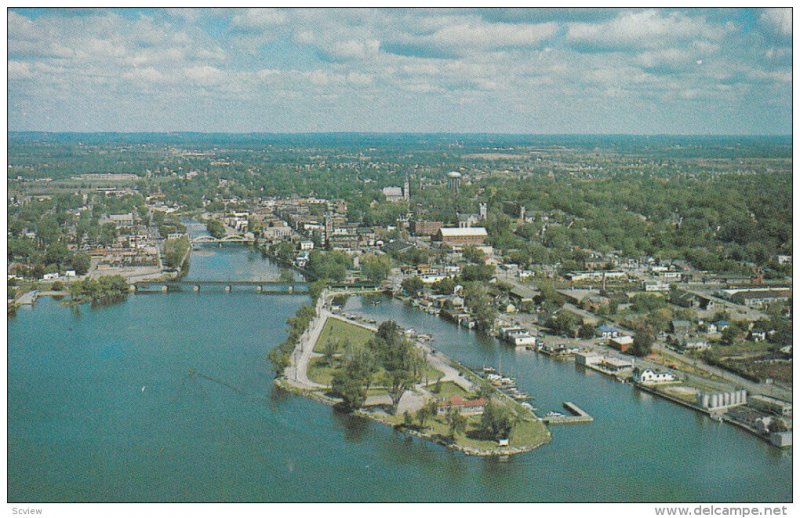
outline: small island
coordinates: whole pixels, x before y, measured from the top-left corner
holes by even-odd
[[[277,375],[275,383],[282,388],[334,406],[343,411],[378,421],[405,433],[436,442],[469,455],[509,455],[527,452],[550,441],[551,435],[544,423],[527,407],[504,394],[472,371],[432,349],[392,321],[383,322],[378,327],[368,326],[332,312],[329,305],[334,293],[324,290],[317,299],[315,306],[303,306],[289,322],[290,337],[269,354]]]

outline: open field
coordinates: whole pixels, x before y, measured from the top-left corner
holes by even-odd
[[[439,384],[439,391],[436,393],[436,385],[432,385],[428,387],[435,397],[443,399],[448,399],[453,396],[458,395],[464,397],[468,396],[468,392],[453,382],[451,381],[446,381]]]
[[[334,357],[333,365],[328,365],[325,359],[321,357],[311,358],[308,367],[307,374],[309,379],[313,382],[325,385],[330,385],[335,371],[339,366],[339,359]],[[422,374],[423,380],[433,381],[443,376],[442,372],[427,364]],[[379,369],[372,377],[374,387],[380,387],[385,374],[384,369]]]
[[[314,352],[322,352],[326,343],[331,340],[342,340],[347,339],[352,345],[364,345],[374,334],[372,331],[331,316],[326,321],[318,340],[314,347]],[[336,351],[339,353],[343,352],[339,346]]]

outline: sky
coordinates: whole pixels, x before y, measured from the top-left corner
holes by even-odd
[[[8,126],[10,131],[396,132],[576,134],[791,134],[792,9],[338,9],[13,9],[8,11]]]

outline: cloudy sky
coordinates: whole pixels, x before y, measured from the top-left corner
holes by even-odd
[[[349,9],[117,10],[19,9],[8,11],[8,121],[10,130],[75,131],[145,131],[304,132],[328,131],[548,133],[791,134],[792,10],[698,9],[664,10],[523,9],[457,10]]]

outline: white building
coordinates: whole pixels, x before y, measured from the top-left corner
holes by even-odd
[[[671,372],[658,371],[648,368],[639,371],[638,369],[634,371],[634,381],[643,384],[652,384],[671,383],[677,381],[677,379]]]
[[[718,411],[738,406],[746,405],[748,401],[746,390],[735,390],[737,391],[711,393],[699,392],[697,398],[697,403],[702,407],[710,411]]]
[[[382,191],[387,201],[392,202],[396,202],[400,201],[404,199],[404,195],[402,187],[395,187],[384,187]]]

